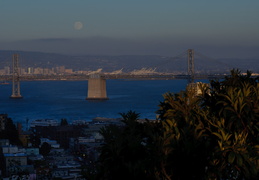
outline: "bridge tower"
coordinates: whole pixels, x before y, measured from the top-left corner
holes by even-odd
[[[108,99],[106,89],[106,80],[103,75],[102,77],[100,74],[93,74],[89,76],[88,83],[88,95],[86,99],[87,100],[106,100]]]
[[[13,60],[12,58],[13,63],[12,70],[13,70],[12,74],[13,72],[12,87],[12,96],[11,94],[10,98],[17,99],[22,98],[21,94],[20,93],[20,81],[19,64],[19,55],[17,54],[13,54]]]
[[[195,75],[194,68],[194,51],[193,49],[189,49],[187,50],[188,58],[188,81],[189,83],[193,83],[194,81],[194,73]]]

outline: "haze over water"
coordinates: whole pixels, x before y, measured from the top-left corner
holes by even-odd
[[[178,92],[181,90],[185,89],[187,81],[185,80],[120,80],[107,80],[107,93],[110,100],[104,101],[89,101],[85,100],[87,93],[87,81],[29,81],[21,82],[21,94],[24,99],[10,99],[12,84],[0,86],[0,113],[7,113],[9,117],[13,119],[14,122],[20,122],[25,123],[27,118],[31,121],[38,119],[44,119],[49,118],[59,120],[62,118],[66,118],[69,122],[80,119],[90,121],[95,117],[118,118],[121,116],[117,113],[129,112],[129,109],[141,114],[141,118],[155,119],[156,115],[155,113],[158,109],[159,102],[163,99],[162,94],[169,92]]]
[[[10,1],[1,1],[0,12],[0,20],[1,24],[0,33],[0,49],[5,50],[13,50],[49,52],[69,54],[102,55],[159,55],[173,57],[187,49],[194,49],[205,54],[210,57],[219,58],[241,58],[258,57],[259,37],[259,13],[258,9],[259,5],[259,0],[252,0],[246,1],[242,0],[214,1],[202,0],[196,1],[190,0],[178,1],[166,0],[162,1],[152,0],[133,0],[129,1],[113,0],[106,1],[56,0],[33,1],[23,0],[14,0]]]

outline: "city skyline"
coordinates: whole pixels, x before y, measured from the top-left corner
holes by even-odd
[[[237,58],[258,57],[259,41],[259,36],[258,32],[259,28],[258,12],[259,2],[255,0],[247,1],[240,0],[216,1],[211,1],[199,0],[194,2],[189,0],[183,1],[172,1],[166,0],[159,2],[154,0],[128,1],[111,0],[109,1],[83,1],[77,0],[73,1],[63,0],[49,1],[32,1],[26,0],[22,1],[15,0],[11,1],[1,1],[0,12],[1,33],[0,44],[0,49],[5,50],[18,50],[48,52],[67,54],[124,55],[159,55],[174,56],[183,51],[190,48],[203,52],[209,56],[217,58],[227,57],[232,58]]]

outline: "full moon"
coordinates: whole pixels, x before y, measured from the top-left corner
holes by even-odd
[[[74,23],[74,29],[79,30],[80,30],[84,27],[83,26],[82,22],[78,22],[80,21]]]

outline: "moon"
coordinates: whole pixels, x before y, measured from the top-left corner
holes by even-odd
[[[78,21],[74,23],[74,29],[79,30],[81,30],[83,27],[83,23],[79,21]]]

